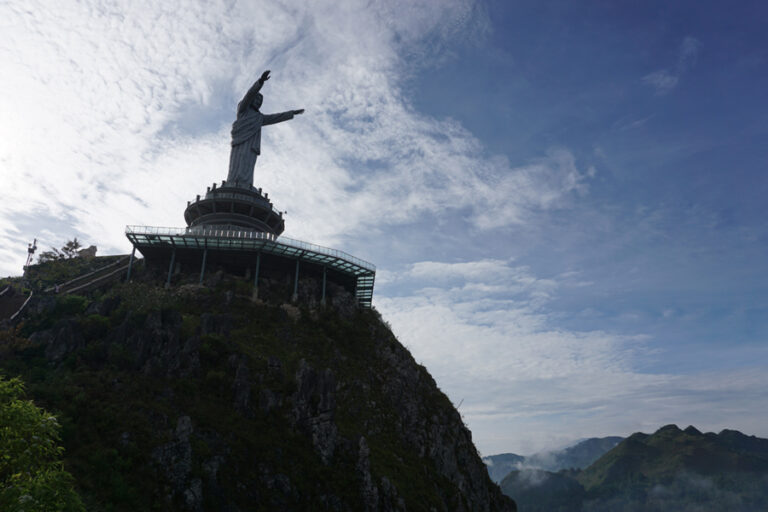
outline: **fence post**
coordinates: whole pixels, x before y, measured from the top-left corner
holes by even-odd
[[[175,261],[176,248],[174,247],[172,251],[171,261],[170,262],[167,279],[165,287],[166,289],[170,287],[170,285],[171,277]]]
[[[296,266],[294,284],[294,288],[292,298],[292,302],[296,302],[298,299],[298,289],[299,267],[299,261],[297,258],[296,262]]]
[[[202,285],[203,281],[206,263],[207,257],[207,246],[204,250],[203,255],[201,269],[199,281],[199,284]]]
[[[131,273],[132,265],[132,264],[134,260],[134,256],[136,249],[134,245],[130,256],[129,262],[126,279],[126,282],[129,282]]]
[[[321,305],[325,307],[326,301],[326,280],[327,268],[324,264],[323,269],[322,291]]]
[[[256,300],[258,297],[258,282],[260,266],[260,252],[257,252],[256,264],[254,274],[254,287],[252,295],[252,300]]]

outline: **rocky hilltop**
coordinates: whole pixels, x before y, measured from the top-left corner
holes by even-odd
[[[353,299],[338,292],[331,306],[252,301],[246,280],[219,272],[211,274],[204,286],[188,285],[167,289],[149,274],[136,271],[134,282],[113,284],[85,295],[55,295],[39,290],[15,323],[5,322],[0,333],[0,373],[25,379],[31,399],[58,416],[63,428],[66,467],[73,475],[89,510],[253,511],[258,510],[407,511],[513,511],[516,506],[490,480],[459,414],[422,365],[418,365],[375,311],[355,308]]]

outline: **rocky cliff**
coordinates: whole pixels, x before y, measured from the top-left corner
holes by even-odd
[[[426,371],[394,337],[375,311],[358,310],[337,296],[334,306],[325,308],[251,301],[243,280],[220,273],[208,287],[187,286],[166,290],[153,281],[119,284],[87,296],[38,296],[28,307],[23,321],[0,332],[0,373],[25,378],[32,399],[58,415],[62,423],[66,466],[73,474],[89,508],[108,510],[220,510],[511,511],[516,507],[490,480],[460,416]]]

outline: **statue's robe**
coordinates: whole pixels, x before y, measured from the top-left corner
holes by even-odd
[[[261,131],[262,126],[273,124],[292,119],[294,115],[291,111],[273,114],[262,114],[253,104],[244,109],[238,109],[238,114],[236,120],[233,124],[231,133],[232,137],[229,170],[227,178],[227,184],[247,188],[252,187],[254,169],[257,157],[260,153]]]

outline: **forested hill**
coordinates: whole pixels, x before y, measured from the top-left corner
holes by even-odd
[[[84,295],[35,294],[18,323],[4,322],[0,335],[0,374],[25,380],[30,399],[58,416],[63,427],[64,462],[89,510],[233,511],[274,510],[389,511],[513,511],[516,506],[490,480],[460,416],[426,371],[394,337],[375,311],[357,309],[351,297],[337,299],[331,307],[252,301],[247,280],[213,271],[204,286],[186,285],[163,289],[163,281],[136,269],[133,283],[120,282]]]
[[[691,426],[683,430],[674,425],[668,425],[651,434],[636,433],[626,439],[584,470],[554,473],[543,471],[521,471],[512,473],[500,483],[503,491],[517,500],[522,511],[577,511],[590,512],[616,510],[629,511],[684,511],[723,510],[743,512],[756,512],[768,510],[768,440],[746,435],[734,430],[724,430],[719,433],[703,433]]]

